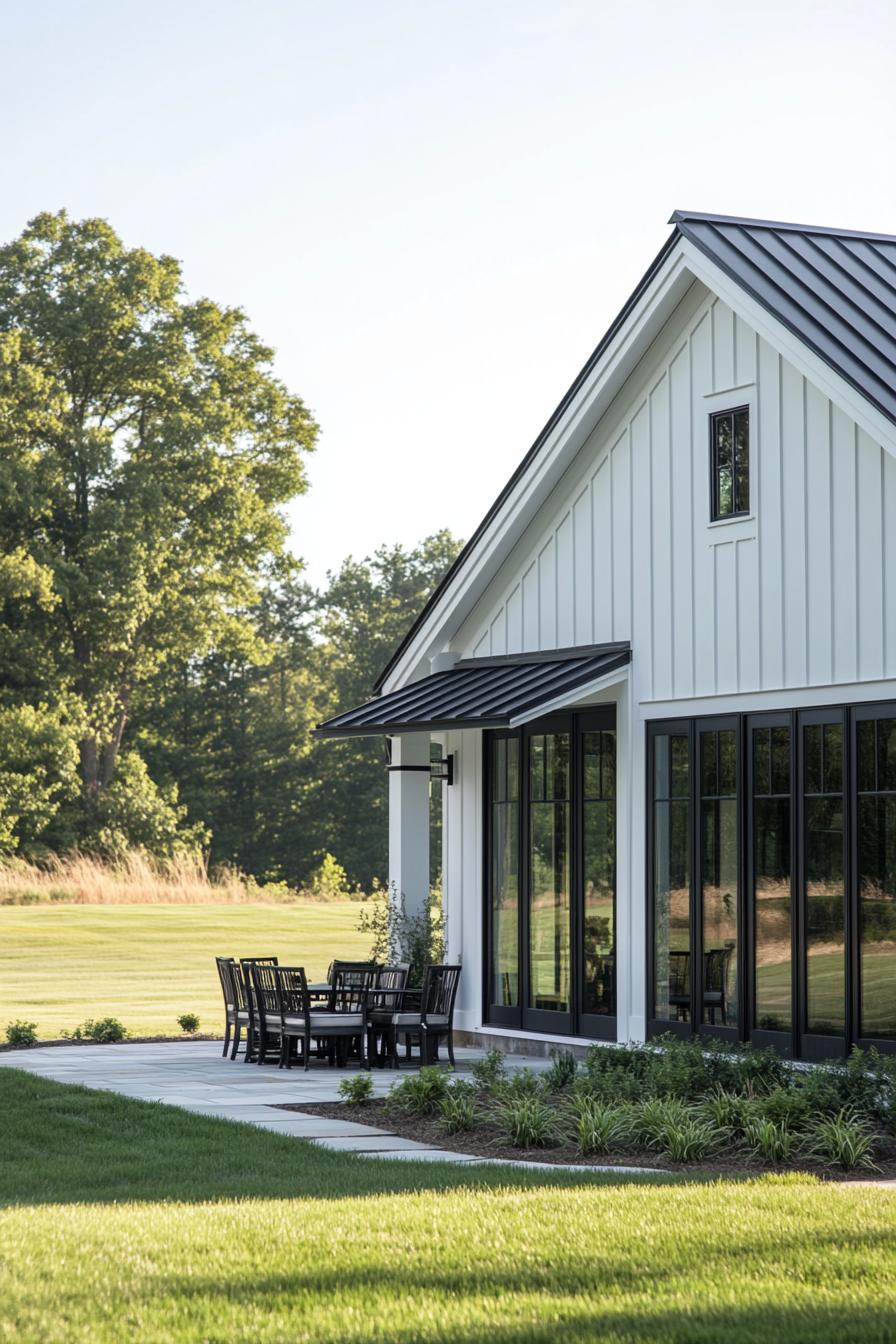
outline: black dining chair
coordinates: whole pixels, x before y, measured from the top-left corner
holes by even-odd
[[[335,1062],[338,1048],[357,1039],[361,1067],[369,1068],[366,1049],[366,998],[370,986],[352,982],[340,986],[338,972],[334,971],[335,1006],[322,1009],[311,1004],[304,968],[276,966],[272,970],[279,1000],[281,1045],[280,1067],[290,1068],[293,1060],[292,1041],[301,1042],[304,1070],[309,1070],[312,1040],[323,1040],[330,1046],[329,1055],[331,1064]]]
[[[406,989],[396,998],[388,1033],[388,1053],[398,1068],[398,1042],[405,1041],[407,1059],[411,1058],[411,1047],[416,1040],[420,1044],[420,1063],[433,1063],[437,1060],[439,1044],[444,1040],[451,1065],[455,1064],[453,1048],[453,1017],[461,969],[460,965],[434,965],[426,968],[422,987],[418,989]]]
[[[397,963],[380,967],[377,973],[374,985],[368,998],[367,1024],[368,1028],[368,1059],[381,1065],[385,1063],[392,1016],[399,997],[406,988],[410,963]]]
[[[216,957],[215,960],[223,995],[225,1012],[225,1028],[222,1055],[226,1057],[231,1046],[231,1034],[235,1035],[238,1043],[240,1029],[248,1027],[248,1013],[241,1005],[245,998],[238,990],[235,981],[240,976],[236,961],[230,957]]]
[[[241,957],[239,965],[239,975],[242,981],[246,1009],[248,1016],[247,1040],[244,1063],[258,1063],[259,1022],[256,1010],[251,972],[251,967],[255,964],[276,965],[279,960],[276,956]]]

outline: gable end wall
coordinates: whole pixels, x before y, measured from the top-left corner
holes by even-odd
[[[878,680],[896,675],[896,460],[815,388],[722,301],[711,297],[669,323],[659,359],[640,367],[591,438],[451,646],[464,656],[482,656],[629,639],[634,652],[635,699],[650,701]],[[709,527],[708,411],[749,401],[751,408],[751,519]]]

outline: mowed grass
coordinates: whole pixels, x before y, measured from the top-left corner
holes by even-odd
[[[369,954],[370,937],[357,931],[358,902],[279,904],[32,905],[0,907],[0,1034],[9,1020],[36,1021],[41,1039],[55,1038],[88,1018],[117,1017],[133,1035],[178,1034],[177,1017],[186,1012],[198,1013],[203,1030],[223,1031],[221,992],[214,961],[215,955],[278,955],[284,963],[303,965],[311,978],[322,978],[333,957],[352,959]]]
[[[666,1344],[743,1344],[789,1341],[883,1344],[896,1338],[896,1194],[889,1190],[789,1178],[703,1184],[369,1160],[317,1150],[289,1138],[0,1069],[0,1203],[0,1339],[42,1344],[120,1341],[360,1341],[507,1344],[513,1341],[662,1341]]]

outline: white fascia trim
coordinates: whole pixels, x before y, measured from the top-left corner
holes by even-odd
[[[689,270],[761,335],[804,376],[888,452],[896,457],[896,426],[756,300],[688,240],[683,240],[683,249]]]
[[[558,461],[567,452],[569,460],[561,464],[564,471],[583,443],[575,438],[586,414],[592,411],[595,402],[613,381],[641,334],[646,322],[674,298],[662,321],[666,321],[687,290],[674,294],[686,278],[688,288],[693,282],[690,265],[685,263],[683,248],[684,240],[680,239],[616,335],[613,342],[583,384],[524,475],[517,483],[477,545],[477,552],[470,557],[383,685],[384,692],[400,688],[428,650],[445,642],[447,625],[454,610],[480,581],[496,549],[504,543],[531,500],[545,497],[544,481],[557,471]],[[517,538],[506,547],[508,553]],[[647,343],[656,338],[653,332]]]
[[[643,701],[638,705],[643,719],[670,719],[708,714],[744,713],[832,706],[891,700],[896,699],[896,679],[882,680],[859,683],[828,683],[796,688],[792,687],[773,690],[734,692],[720,695],[671,700]]]
[[[585,706],[597,695],[609,689],[628,682],[630,665],[627,665],[543,703],[538,706],[510,719],[509,727],[514,728],[556,711]]]

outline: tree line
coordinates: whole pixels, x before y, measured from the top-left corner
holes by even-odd
[[[387,544],[365,559],[348,558],[320,589],[310,585],[290,548],[284,507],[307,488],[305,465],[319,429],[307,406],[275,376],[272,351],[252,332],[242,310],[187,298],[178,261],[126,246],[104,220],[75,221],[62,212],[40,215],[0,251],[0,854],[33,857],[79,849],[112,856],[134,846],[163,857],[202,846],[213,864],[232,863],[261,880],[303,885],[328,852],[364,887],[385,876],[386,780],[380,739],[318,743],[310,735],[317,722],[366,698],[380,669],[460,547],[446,530],[411,548]]]

